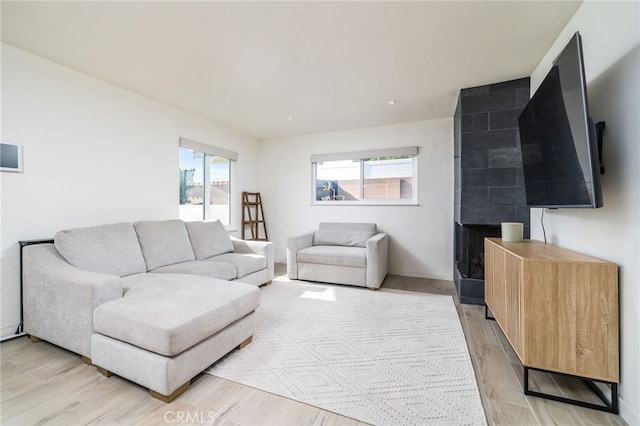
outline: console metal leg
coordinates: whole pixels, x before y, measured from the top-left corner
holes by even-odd
[[[489,316],[489,313],[490,311],[486,303],[484,304],[485,312],[485,319],[490,320],[494,320],[495,322],[495,317],[491,316]]]
[[[617,387],[617,383],[603,381],[592,379],[561,373],[555,372],[524,366],[524,394],[583,407],[611,413],[615,414],[619,414],[619,408]],[[533,370],[555,374],[559,374],[564,376],[578,378],[585,382],[593,392],[594,392],[605,405],[600,405],[578,400],[558,396],[530,390],[529,387],[529,370]],[[607,384],[611,389],[611,400],[607,399],[601,389],[596,386],[595,382]]]

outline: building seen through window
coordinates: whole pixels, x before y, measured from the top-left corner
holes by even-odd
[[[414,200],[414,176],[415,172],[414,156],[407,155],[405,156],[375,157],[376,158],[319,161],[313,163],[315,176],[315,201],[320,203],[330,201],[334,202],[347,201],[353,202],[374,201],[395,201],[403,203]]]

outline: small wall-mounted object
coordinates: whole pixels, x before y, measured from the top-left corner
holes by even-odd
[[[596,130],[597,141],[598,155],[600,166],[600,174],[605,174],[605,169],[603,165],[603,156],[602,152],[603,142],[603,136],[604,130],[606,126],[606,121],[600,121],[595,124]]]
[[[13,143],[5,142],[0,142],[0,171],[17,172],[22,172],[22,145]]]

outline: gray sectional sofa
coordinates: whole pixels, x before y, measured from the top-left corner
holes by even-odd
[[[346,223],[322,222],[317,230],[298,235],[287,237],[287,271],[289,279],[295,279],[352,285],[365,287],[375,290],[380,287],[388,271],[388,250],[389,238],[386,233],[378,232],[376,223]]]
[[[25,332],[35,340],[41,339],[82,355],[85,362],[95,365],[104,375],[116,374],[150,389],[153,396],[169,402],[189,387],[190,380],[233,349],[249,343],[255,330],[254,312],[260,302],[260,285],[270,283],[274,274],[274,243],[259,241],[244,241],[231,238],[219,222],[184,222],[180,220],[169,220],[114,224],[61,231],[55,235],[54,244],[29,245],[23,248],[23,295]]]

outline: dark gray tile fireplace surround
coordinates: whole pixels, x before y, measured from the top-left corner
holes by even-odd
[[[525,237],[529,237],[529,210],[526,205],[521,159],[517,118],[529,99],[529,77],[505,82],[463,89],[460,93],[454,118],[455,164],[455,217],[454,254],[455,258],[454,279],[461,303],[484,305],[484,283],[483,240],[485,236],[500,236],[500,223],[505,222],[522,222],[525,226]]]

